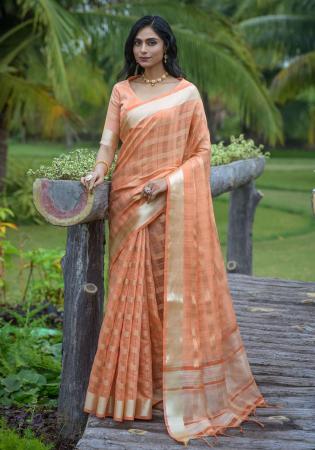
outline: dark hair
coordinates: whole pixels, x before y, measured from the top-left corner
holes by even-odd
[[[177,48],[176,39],[167,21],[166,21],[160,16],[145,15],[135,22],[130,31],[126,41],[124,49],[125,63],[123,68],[116,78],[118,82],[121,78],[126,79],[130,76],[135,75],[137,63],[134,57],[133,51],[134,41],[138,31],[147,26],[150,26],[163,41],[166,47],[167,59],[166,64],[163,57],[163,62],[165,69],[171,76],[178,77],[185,77],[185,75],[179,66],[177,58]],[[144,72],[144,68],[139,64],[137,74],[140,74]]]

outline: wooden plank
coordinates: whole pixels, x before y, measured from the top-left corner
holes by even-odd
[[[219,436],[215,446],[221,450],[275,450],[315,450],[315,372],[314,303],[302,303],[302,300],[315,298],[306,294],[315,292],[315,283],[306,283],[294,280],[287,280],[253,277],[241,274],[228,274],[234,304],[246,352],[256,381],[267,402],[281,404],[281,407],[257,408],[255,417],[264,424],[264,428],[253,422],[243,421],[242,426],[244,433],[240,433],[240,428],[229,428],[226,432],[227,436]],[[112,418],[100,419],[90,415],[83,437],[77,445],[77,449],[84,450],[106,449],[113,450],[167,450],[178,449],[180,444],[169,436],[166,429],[162,412],[154,410],[152,421],[132,421],[116,422]],[[191,440],[188,446],[197,450],[209,448],[204,440]],[[250,311],[251,307],[272,308],[276,311],[265,312],[258,310],[254,312]],[[133,428],[145,430],[145,434],[139,436],[127,431]],[[212,445],[216,443],[215,437],[207,437],[207,442]]]

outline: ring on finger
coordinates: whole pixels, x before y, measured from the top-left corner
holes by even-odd
[[[152,193],[152,187],[150,186],[146,186],[144,189],[144,193],[147,195],[151,195]]]
[[[85,180],[88,181],[89,181],[93,178],[93,174],[89,173],[91,174],[87,174],[89,175],[85,176]]]

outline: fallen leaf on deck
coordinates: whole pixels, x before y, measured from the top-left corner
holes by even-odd
[[[248,310],[250,310],[252,312],[268,312],[275,311],[275,309],[274,308],[262,307],[249,307]]]
[[[136,429],[128,429],[128,432],[139,435],[142,435],[146,433],[147,432],[146,430]]]
[[[298,329],[303,331],[304,329],[304,325],[293,325],[290,327]]]
[[[290,419],[288,417],[279,415],[280,416],[268,416],[267,419],[275,422],[281,423],[290,421]]]

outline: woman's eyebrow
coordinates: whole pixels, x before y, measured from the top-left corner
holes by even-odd
[[[150,37],[145,40],[153,40],[151,39],[155,40],[158,39],[154,37]],[[135,38],[135,40],[139,40],[141,41],[143,40],[139,38]]]

